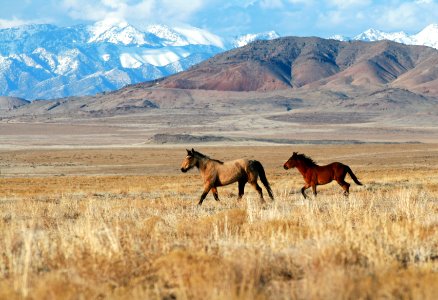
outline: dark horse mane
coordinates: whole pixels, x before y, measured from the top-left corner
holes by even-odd
[[[221,164],[225,163],[221,161],[216,159],[213,159],[208,156],[201,153],[197,151],[194,151],[194,155],[195,154],[203,158],[206,158],[212,161],[217,162]]]
[[[317,166],[316,162],[311,158],[307,156],[304,154],[300,154],[296,153],[295,155],[297,160],[303,161],[306,165],[311,166]]]

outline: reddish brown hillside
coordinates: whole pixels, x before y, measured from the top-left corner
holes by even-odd
[[[438,50],[421,46],[410,46],[387,41],[375,42],[343,42],[318,38],[309,38],[287,37],[269,41],[258,41],[241,48],[235,49],[216,56],[190,69],[160,81],[160,86],[172,88],[238,91],[260,91],[302,87],[310,84],[314,86],[329,85],[327,86],[352,85],[366,86],[373,85],[384,85],[397,82],[397,86],[403,88],[404,83],[415,89],[417,84],[428,86],[429,82],[433,83],[438,77],[438,72],[434,69],[424,76],[424,69],[430,68],[430,61],[438,61]],[[411,74],[408,79],[402,80],[404,74]]]
[[[261,63],[256,61],[246,61],[230,65],[225,68],[219,67],[217,68],[213,67],[205,69],[200,69],[196,68],[185,72],[184,76],[177,76],[171,80],[167,80],[161,85],[170,88],[199,89],[229,91],[242,91],[271,90],[280,89],[288,87],[288,83],[279,76],[274,70],[272,71]]]

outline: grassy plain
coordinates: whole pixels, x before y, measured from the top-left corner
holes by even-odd
[[[200,147],[195,149],[218,159],[226,160],[245,156],[261,160],[276,197],[275,201],[261,206],[254,190],[248,185],[244,199],[237,203],[237,185],[219,188],[220,202],[215,202],[210,194],[201,208],[196,206],[203,185],[196,170],[184,175],[178,170],[185,153],[184,148],[43,149],[0,150],[0,299],[383,299],[438,299],[438,144],[396,144],[388,145],[366,144],[361,145],[329,145],[262,147]],[[338,161],[348,164],[363,183],[363,188],[352,184],[350,198],[343,198],[341,189],[334,183],[320,188],[317,199],[303,200],[299,190],[303,183],[297,170],[286,171],[281,167],[293,151],[305,152],[321,164]]]

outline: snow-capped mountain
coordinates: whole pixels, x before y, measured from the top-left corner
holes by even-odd
[[[259,40],[272,40],[280,37],[280,36],[277,32],[273,31],[267,31],[269,32],[265,32],[254,34],[247,34],[236,37],[234,41],[233,40],[233,45],[235,48],[244,46],[254,41]]]
[[[373,29],[369,29],[364,32],[358,35],[353,38],[355,40],[370,41],[389,40],[405,44],[411,41],[409,37],[406,33],[402,32],[387,33],[379,30]]]
[[[339,35],[333,36],[329,38],[342,41],[357,40],[368,41],[372,41],[389,40],[409,45],[422,45],[432,47],[438,49],[438,24],[430,24],[418,33],[413,35],[409,35],[404,32],[391,32],[389,33],[374,29],[369,29],[358,35],[352,38],[347,37]]]
[[[349,37],[337,34],[329,37],[327,38],[330,39],[341,41],[349,41],[353,40]]]
[[[89,95],[118,89],[126,85],[161,78],[187,69],[196,64],[228,49],[243,46],[256,40],[270,40],[280,37],[275,31],[253,34],[247,34],[231,39],[222,38],[206,30],[189,26],[170,27],[165,25],[152,25],[137,27],[131,25],[124,21],[113,19],[108,19],[89,25],[80,25],[69,27],[59,27],[52,25],[28,25],[0,30],[0,96],[11,96],[30,100],[39,99],[48,99],[71,96]],[[376,41],[385,39],[407,44],[431,46],[438,49],[438,24],[431,24],[415,35],[408,35],[404,32],[386,33],[378,30],[370,29],[352,38],[336,36],[330,38],[346,41],[351,40]]]
[[[418,45],[423,45],[431,47],[438,49],[438,24],[430,24],[430,25],[424,28],[423,30],[416,34],[412,36],[413,44]]]
[[[221,48],[225,47],[223,42],[221,38],[205,30],[194,27],[189,26],[181,27],[177,27],[171,28],[165,25],[159,25],[155,24],[147,27],[147,31],[154,34],[162,39],[162,44],[167,45],[176,46],[199,45],[210,45],[215,46]]]
[[[235,44],[205,30],[189,26],[171,27],[164,25],[153,25],[137,28],[121,20],[108,19],[88,26],[80,25],[69,27],[59,27],[52,25],[30,25],[0,30],[0,96],[13,96],[31,100],[86,95],[118,89],[126,85],[155,79],[179,72],[216,54],[231,48]],[[269,35],[261,35],[238,43],[242,45],[256,39],[269,38]]]
[[[148,35],[144,32],[140,31],[126,22],[122,21],[108,19],[96,23],[88,27],[87,30],[89,34],[87,43],[93,43],[106,42],[115,44],[130,45],[142,45],[157,46],[159,45],[153,36]]]

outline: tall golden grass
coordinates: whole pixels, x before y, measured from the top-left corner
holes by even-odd
[[[255,192],[249,186],[242,202],[237,202],[237,186],[229,186],[218,190],[222,201],[217,203],[210,194],[202,207],[195,206],[203,188],[197,172],[182,175],[148,176],[64,176],[0,178],[0,299],[380,299],[438,299],[438,175],[431,166],[428,172],[411,168],[389,169],[379,178],[374,167],[353,168],[365,187],[352,185],[350,198],[343,198],[341,189],[335,184],[322,187],[316,199],[304,200],[299,192],[303,180],[298,173],[266,170],[277,199],[265,205],[261,205]]]

